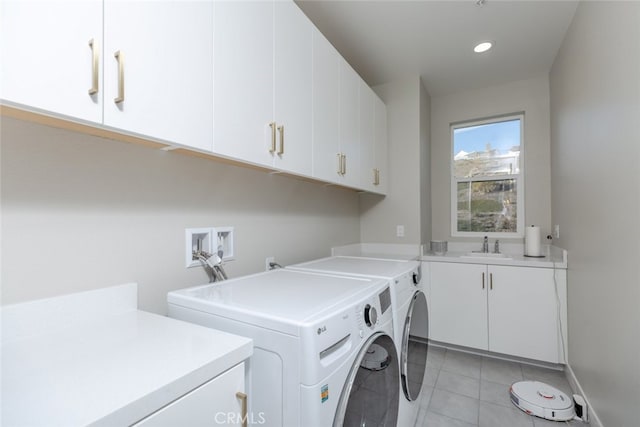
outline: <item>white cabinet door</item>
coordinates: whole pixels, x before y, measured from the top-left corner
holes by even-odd
[[[273,166],[274,156],[270,151],[272,147],[272,131],[270,125],[274,120],[274,58],[273,54],[274,32],[274,4],[270,2],[221,1],[215,3],[214,46],[214,152],[259,165]]]
[[[280,1],[275,2],[274,36],[275,102],[275,119],[278,126],[278,148],[274,166],[279,169],[311,176],[312,165],[312,65],[313,25],[293,1]]]
[[[312,24],[293,2],[245,2],[215,2],[214,113],[214,152],[244,161],[310,176],[312,169]]]
[[[375,146],[375,131],[374,127],[375,109],[375,102],[376,96],[372,89],[363,81],[360,82],[359,103],[359,143],[360,165],[360,187],[368,191],[376,191],[376,183]]]
[[[0,4],[0,56],[2,63],[0,86],[0,98],[5,100],[70,117],[97,123],[102,122],[102,75],[99,62],[94,70],[92,51],[100,62],[102,49],[102,0],[66,1],[47,1],[3,0]],[[90,95],[89,91],[93,86],[94,73],[98,78],[96,94]],[[93,39],[93,47],[88,43]]]
[[[490,289],[488,294],[489,332],[489,350],[501,353],[557,363],[559,359],[558,342],[558,315],[553,277],[554,269],[500,266],[488,266]]]
[[[341,56],[319,30],[315,29],[313,33],[313,168],[313,177],[332,182],[337,182],[339,177],[339,166],[338,162],[340,131],[340,111],[337,107],[340,103],[340,82]]]
[[[236,396],[237,392],[245,393],[244,372],[244,365],[242,363],[213,379],[174,402],[152,414],[134,425],[138,427],[161,427],[190,426],[199,427],[220,425],[231,426],[242,426],[242,401]]]
[[[374,117],[375,130],[374,134],[375,140],[375,167],[378,171],[377,183],[375,191],[382,194],[386,194],[388,189],[388,147],[387,124],[387,113],[385,104],[375,95],[374,106],[375,110],[374,111],[375,119]]]
[[[339,106],[341,115],[340,128],[340,151],[345,157],[342,179],[339,181],[346,185],[358,187],[360,182],[359,135],[359,100],[360,78],[357,74],[345,60],[341,60],[340,87],[340,102]]]
[[[166,2],[162,1],[135,2],[112,0],[106,0],[104,4],[104,31],[105,37],[104,56],[105,83],[104,100],[104,125],[119,129],[208,151],[212,149],[213,129],[212,122],[213,110],[213,3],[197,1]],[[120,102],[114,102],[122,93],[125,99]]]
[[[486,265],[433,262],[431,266],[431,303],[430,338],[436,341],[486,350],[488,346],[487,317],[487,282]]]

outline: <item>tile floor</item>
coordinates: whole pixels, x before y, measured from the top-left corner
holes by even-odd
[[[567,425],[574,427],[587,425],[579,421],[563,422],[549,421],[528,415],[518,409],[511,403],[508,392],[509,386],[514,382],[522,380],[537,380],[551,385],[571,396],[571,389],[564,372],[513,362],[506,361],[430,346],[427,361],[427,367],[418,417],[415,427],[559,427]]]

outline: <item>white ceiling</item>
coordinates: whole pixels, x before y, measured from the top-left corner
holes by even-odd
[[[295,0],[297,4],[364,79],[373,86],[406,76],[419,74],[427,90],[432,96],[485,87],[538,76],[549,71],[576,9],[577,1],[549,1],[487,0],[479,7],[474,0],[427,1],[398,1]],[[490,40],[495,42],[494,48],[485,54],[475,54],[472,49],[479,41]]]

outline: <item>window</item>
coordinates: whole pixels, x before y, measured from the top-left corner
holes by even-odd
[[[451,125],[452,149],[452,160],[451,164],[452,178],[452,235],[456,236],[491,235],[495,237],[515,237],[523,235],[524,213],[523,177],[522,173],[523,151],[522,131],[524,115],[516,115],[486,120]]]

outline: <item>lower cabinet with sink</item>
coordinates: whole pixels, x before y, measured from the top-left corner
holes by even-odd
[[[431,284],[430,338],[434,341],[552,363],[566,363],[566,269],[449,262],[430,262]]]

